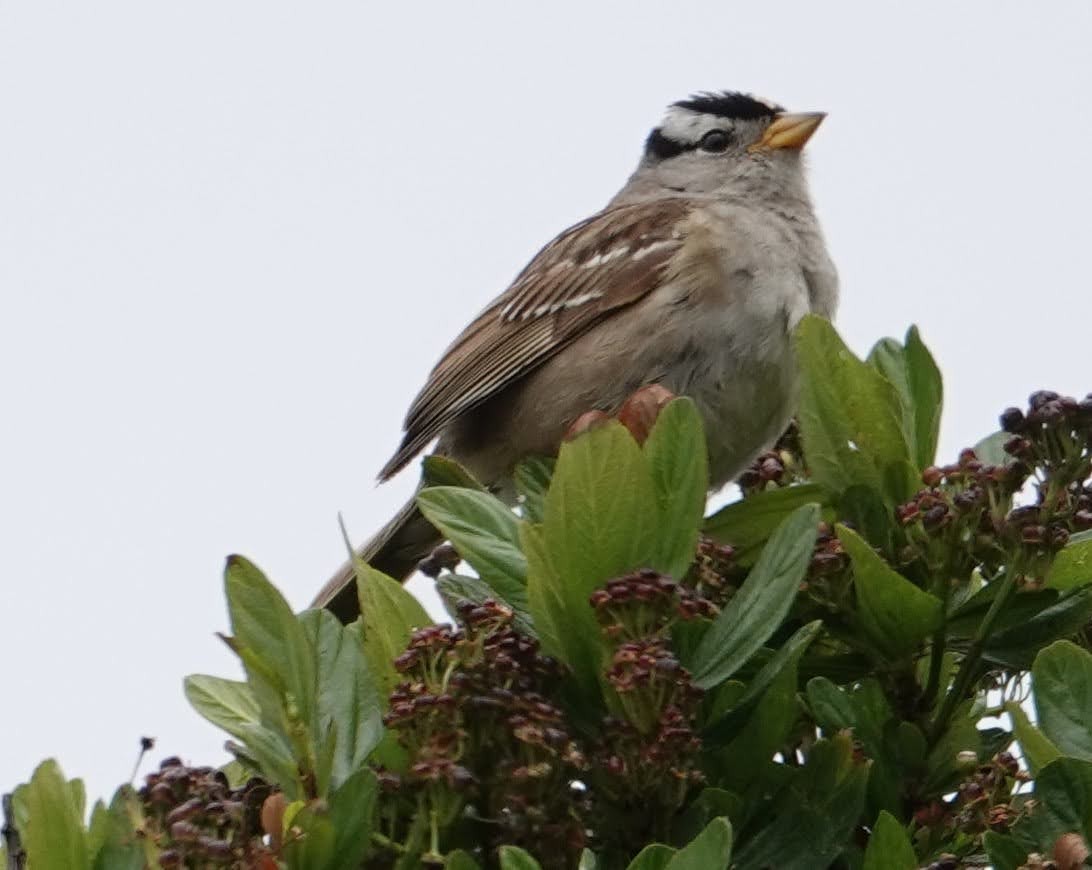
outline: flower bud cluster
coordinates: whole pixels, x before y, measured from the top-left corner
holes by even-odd
[[[736,481],[745,497],[772,488],[786,487],[806,479],[806,472],[803,460],[803,452],[798,425],[794,421],[771,450],[761,453],[740,475]]]
[[[967,578],[975,566],[983,563],[992,568],[1008,561],[1010,553],[1006,543],[1007,519],[1014,495],[1024,486],[1029,473],[1027,468],[1017,465],[994,465],[981,462],[973,449],[963,449],[956,463],[940,467],[932,465],[921,474],[924,487],[909,501],[899,506],[895,512],[896,523],[904,532],[906,544],[900,555],[903,565],[920,559],[933,571],[952,577]]]
[[[977,764],[972,756],[970,774],[958,787],[954,796],[944,799],[936,799],[915,811],[914,822],[924,832],[930,830],[929,838],[942,842],[963,842],[967,852],[982,851],[981,838],[985,832],[1008,833],[1028,807],[1028,803],[1018,805],[1013,799],[1028,776],[1010,752],[1000,752],[984,764]],[[928,866],[957,868],[963,866],[954,855],[942,855]]]
[[[557,856],[558,866],[567,866],[583,846],[583,829],[573,810],[574,795],[568,785],[585,765],[585,757],[569,733],[561,710],[543,694],[561,677],[556,661],[540,653],[537,641],[513,630],[511,608],[489,599],[481,604],[463,602],[457,609],[460,628],[440,624],[417,630],[395,664],[404,679],[393,689],[385,722],[409,753],[409,766],[404,776],[381,770],[380,782],[391,804],[400,806],[403,826],[411,825],[423,796],[443,826],[451,826],[467,806],[472,816],[486,821],[486,839],[523,846],[537,854]]]
[[[978,836],[988,830],[1000,833],[1007,833],[1019,817],[1022,811],[1012,805],[1011,801],[1018,786],[1027,779],[1027,774],[1020,770],[1018,762],[1009,752],[1000,752],[985,764],[978,766],[968,778],[960,784],[955,800],[955,811],[952,822],[958,831],[971,836]]]
[[[263,780],[254,777],[240,788],[232,789],[223,772],[210,767],[187,767],[175,756],[161,762],[159,770],[148,774],[139,793],[146,819],[144,835],[152,840],[160,850],[159,867],[256,867],[272,859],[272,854],[263,842],[260,815],[262,805],[273,789]]]
[[[1001,565],[1015,566],[1024,584],[1035,585],[1043,579],[1055,553],[1067,544],[1073,532],[1092,527],[1092,487],[1088,480],[1092,470],[1092,395],[1081,401],[1049,391],[1039,391],[1030,396],[1028,409],[1008,408],[1000,417],[1002,427],[1010,436],[1003,447],[1013,461],[998,466],[981,462],[973,450],[963,450],[956,465],[926,468],[922,478],[927,488],[896,510],[896,522],[906,530],[909,544],[904,553],[904,564],[922,558],[929,562],[932,553],[961,549],[966,554],[965,571],[982,563],[990,574]],[[1013,507],[1013,501],[1030,479],[1034,484],[1034,503]],[[951,577],[961,573],[947,566]]]
[[[747,570],[737,563],[735,549],[730,545],[718,543],[708,536],[700,535],[695,559],[685,579],[685,583],[696,595],[721,608],[731,599],[746,578]]]
[[[626,813],[628,826],[669,816],[683,804],[689,790],[704,781],[697,762],[702,745],[694,726],[704,692],[693,684],[690,673],[680,663],[672,650],[670,629],[675,623],[699,617],[713,618],[718,608],[693,590],[655,571],[645,570],[613,579],[589,598],[606,637],[615,643],[604,677],[612,689],[617,715],[604,719],[592,756],[597,761],[588,775],[593,797],[600,812]],[[596,826],[609,840],[609,831],[619,826],[607,818]]]
[[[632,640],[661,635],[677,620],[688,620],[700,617],[713,619],[719,609],[710,601],[691,588],[653,570],[645,569],[609,581],[591,594],[589,601],[606,637],[619,641]]]

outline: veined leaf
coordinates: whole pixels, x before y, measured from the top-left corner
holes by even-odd
[[[873,642],[892,656],[897,657],[912,653],[941,622],[943,606],[939,599],[916,586],[893,569],[857,534],[845,526],[839,525],[836,530],[839,539],[853,563],[853,579],[860,619]]]
[[[868,360],[895,388],[902,407],[903,429],[913,462],[918,472],[934,463],[943,402],[942,378],[934,360],[915,326],[908,331],[904,346],[891,339],[881,340],[869,354]]]
[[[82,800],[64,776],[56,760],[48,759],[36,768],[29,783],[18,788],[13,795],[17,823],[23,837],[23,847],[27,853],[29,866],[35,870],[90,870],[91,865],[86,832],[84,825]]]
[[[903,407],[895,387],[878,371],[852,354],[828,321],[810,314],[802,320],[795,333],[795,344],[801,376],[801,393],[798,416],[807,462],[814,480],[831,493],[839,494],[857,483],[882,490],[894,504],[910,496],[909,481],[900,481],[894,492],[885,476],[887,467],[913,461],[902,425]]]
[[[432,487],[418,492],[417,503],[424,516],[450,540],[456,550],[478,573],[482,580],[495,590],[496,596],[517,609],[527,611],[526,587],[527,563],[519,544],[519,520],[507,505],[489,493],[457,487]]]
[[[919,863],[906,830],[895,817],[885,811],[881,811],[877,822],[873,827],[865,853],[863,870],[917,870]]]
[[[763,545],[783,521],[798,508],[808,504],[824,504],[825,495],[823,490],[818,484],[805,484],[760,492],[730,504],[719,510],[705,521],[704,532],[719,542],[731,545],[736,552],[736,558],[742,564],[752,564],[758,557]]]
[[[1023,707],[1018,703],[1010,701],[1005,703],[1005,709],[1011,719],[1014,733],[1019,743],[1024,758],[1032,775],[1036,775],[1044,766],[1060,756],[1061,752],[1041,730],[1033,725]]]
[[[554,458],[533,456],[521,460],[517,465],[513,476],[518,495],[522,518],[529,522],[541,523],[543,518],[545,497],[552,479],[555,463]]]
[[[399,679],[393,664],[394,659],[405,651],[413,630],[431,625],[431,620],[417,599],[398,582],[358,560],[356,567],[363,633],[363,647],[369,669],[381,699],[386,699]]]
[[[1092,761],[1092,730],[1089,726],[1089,720],[1092,715],[1092,655],[1069,641],[1057,641],[1044,649],[1036,656],[1032,670],[1032,680],[1039,727],[1060,754]]]
[[[667,863],[666,870],[727,870],[731,858],[732,842],[732,828],[727,818],[719,817],[711,820],[704,830],[693,840],[674,854]]]
[[[695,684],[708,689],[727,679],[758,650],[780,625],[794,600],[811,558],[817,534],[819,511],[817,505],[805,505],[794,512],[771,537],[758,561],[739,591],[728,603],[702,638],[692,662]]]
[[[662,409],[643,447],[650,468],[659,514],[651,563],[654,568],[674,577],[682,577],[694,560],[699,531],[702,524],[709,482],[706,440],[700,416],[693,401],[688,398],[676,398]]]

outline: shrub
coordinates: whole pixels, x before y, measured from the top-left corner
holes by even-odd
[[[741,476],[741,498],[706,518],[705,434],[689,399],[641,401],[562,446],[558,460],[529,459],[517,470],[518,514],[437,457],[428,460],[432,473],[465,485],[426,487],[418,504],[475,573],[450,560],[436,581],[453,623],[436,625],[400,583],[359,564],[361,619],[345,627],[327,612],[295,613],[253,563],[233,555],[224,574],[233,634],[225,639],[245,667],[246,681],[192,675],[185,690],[195,709],[227,732],[236,761],[220,772],[168,759],[138,789],[125,787],[85,818],[83,789],[47,760],[10,801],[9,867],[29,854],[30,868],[250,867],[273,868],[671,868],[1033,868],[1082,866],[1092,837],[1092,534],[1092,403],[1041,391],[1001,416],[1002,429],[946,465],[934,465],[942,398],[941,376],[917,333],[879,343],[865,361],[852,356],[828,323],[809,317],[796,332],[802,382],[797,427]]]

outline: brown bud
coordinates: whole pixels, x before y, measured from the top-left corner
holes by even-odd
[[[1000,425],[1003,430],[1011,434],[1019,434],[1025,429],[1025,420],[1023,412],[1019,408],[1011,407],[1004,410],[1000,416]]]
[[[585,433],[601,426],[609,422],[610,418],[606,413],[600,410],[590,410],[580,415],[569,427],[566,431],[564,437],[564,441],[571,441]]]
[[[1054,843],[1053,856],[1058,865],[1059,870],[1077,870],[1084,865],[1086,860],[1090,855],[1089,847],[1082,836],[1078,833],[1065,833]]]
[[[943,477],[943,473],[941,469],[935,466],[931,466],[922,471],[922,479],[926,486],[931,487],[937,486],[941,481]]]
[[[636,391],[625,401],[618,413],[618,420],[627,428],[638,443],[643,444],[651,431],[661,411],[675,396],[670,391],[658,384],[651,384]]]
[[[284,814],[287,804],[284,792],[274,792],[263,803],[260,816],[262,828],[270,838],[270,843],[274,851],[278,851],[281,847],[283,834]]]

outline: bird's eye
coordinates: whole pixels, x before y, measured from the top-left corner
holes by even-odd
[[[698,146],[704,151],[714,153],[723,152],[728,148],[732,141],[732,137],[730,133],[724,130],[713,130],[706,133],[701,139]]]

